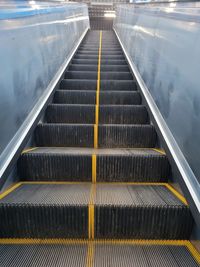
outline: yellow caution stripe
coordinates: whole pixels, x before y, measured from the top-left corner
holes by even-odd
[[[37,149],[39,147],[31,147],[33,148],[28,148],[23,150],[22,153],[23,154],[30,152]]]
[[[154,151],[158,152],[163,155],[166,155],[165,151],[161,149],[157,148],[153,148]]]
[[[90,198],[88,208],[88,239],[90,240],[94,240],[95,224],[95,217],[94,219],[95,214],[95,210],[94,206],[96,193],[96,185],[93,184],[91,187],[90,192]]]
[[[92,157],[92,183],[96,183],[96,170],[97,164],[96,163],[97,157],[96,159],[96,154],[93,154]]]
[[[0,194],[0,199],[2,199],[12,192],[16,189],[22,185],[22,184],[20,181],[19,183],[15,183],[15,184],[11,186],[3,192]]]
[[[186,200],[184,196],[179,193],[172,185],[166,183],[165,185],[176,197],[186,205],[188,206],[187,200]]]

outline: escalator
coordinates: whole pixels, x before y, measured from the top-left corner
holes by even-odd
[[[158,139],[155,128],[150,121],[146,107],[142,103],[141,96],[118,41],[113,31],[89,31],[78,49],[66,71],[59,87],[55,92],[53,100],[47,107],[44,118],[37,126],[34,134],[35,146],[23,151],[17,165],[20,181],[0,195],[0,266],[114,266],[193,267],[199,266],[200,256],[189,240],[193,225],[193,219],[185,198],[169,184],[170,166],[165,152],[156,148]]]

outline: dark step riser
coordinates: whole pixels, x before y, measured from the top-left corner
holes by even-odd
[[[28,181],[77,181],[92,182],[92,155],[55,154],[51,153],[47,154],[28,154],[23,154],[18,163],[18,168],[21,179]],[[131,155],[97,155],[97,181],[100,182],[166,182],[169,176],[170,166],[165,156],[154,156],[152,155],[148,156],[139,155],[141,156]]]
[[[120,52],[118,53],[123,53],[121,48],[112,48],[114,49],[110,48],[103,48],[101,51],[101,53],[110,53],[114,52],[112,53],[116,53]],[[79,52],[87,52],[85,53],[89,52],[93,52],[98,54],[99,52],[99,48],[80,48],[76,51]]]
[[[95,229],[95,237],[101,239],[110,239],[114,238],[121,239],[171,239],[177,239],[175,240],[184,239],[188,239],[191,233],[192,227],[192,218],[188,208],[177,209],[176,207],[169,209],[166,207],[139,207],[135,208],[127,207],[128,208],[110,206],[112,207],[99,206],[95,210],[95,221],[98,222],[97,226]]]
[[[83,43],[80,47],[81,48],[88,49],[92,48],[91,49],[95,48],[93,49],[99,49],[99,43],[91,44],[87,43],[89,44]],[[112,49],[121,49],[120,45],[118,44],[102,44],[102,49],[107,49],[105,48]]]
[[[47,109],[46,115],[46,119],[48,123],[66,123],[95,124],[95,106],[91,106],[85,105],[82,106],[78,105],[59,105],[53,104],[55,105],[49,105]],[[149,122],[147,110],[144,106],[125,106],[127,107],[119,106],[99,106],[99,124],[146,124]]]
[[[80,59],[73,59],[72,62],[72,64],[91,65],[98,65],[98,60]],[[128,66],[126,61],[124,60],[106,60],[102,59],[101,61],[101,65],[124,65]]]
[[[101,58],[101,60],[121,60],[125,59],[124,55],[102,55]],[[94,59],[98,60],[99,56],[98,58],[98,55],[76,55],[75,54],[74,59]]]
[[[95,214],[94,222],[95,238],[104,239],[112,238],[123,239],[168,239],[183,240],[188,239],[191,233],[193,222],[188,207],[179,208],[155,207],[131,207],[111,206],[95,205],[94,215]],[[88,238],[88,206],[73,206],[45,205],[41,206],[29,205],[12,205],[0,204],[0,237],[3,238]]]
[[[73,64],[69,66],[68,70],[75,71],[88,71],[97,72],[98,68],[98,66],[96,65],[83,65]],[[117,72],[115,71],[119,72],[121,71],[122,72],[129,72],[129,68],[128,66],[112,65],[108,66],[105,65],[101,66],[101,72],[106,71],[112,72],[110,71]]]
[[[54,99],[54,103],[65,104],[91,104],[95,105],[96,103],[96,91],[74,91],[60,90],[55,92]],[[99,104],[102,105],[137,105],[141,104],[141,97],[139,93],[140,92],[105,92],[105,91],[99,93]]]
[[[0,205],[0,214],[1,218],[0,223],[0,238],[7,238],[11,237],[16,238],[88,238],[88,206],[70,206],[48,205],[44,206],[24,204],[20,206],[14,205],[13,206],[7,205]]]
[[[98,56],[98,52],[93,52],[83,51],[79,51],[75,54],[77,55],[80,56],[78,55],[82,56],[80,55],[89,56]],[[101,57],[104,56],[111,56],[109,55],[114,56],[123,56],[123,53],[119,51],[120,52],[103,52],[101,53]]]
[[[92,80],[97,79],[97,72],[81,71],[67,71],[65,74],[65,79],[87,79]],[[117,73],[111,72],[101,72],[100,76],[101,80],[133,80],[133,77],[131,73],[129,72],[125,73],[115,72]]]
[[[135,82],[133,81],[123,81],[115,80],[105,81],[103,80],[101,81],[100,90],[104,91],[132,91],[137,90],[137,86]],[[60,86],[61,89],[70,90],[91,90],[95,91],[97,88],[97,81],[95,80],[62,80]]]
[[[86,126],[88,125],[82,126],[71,125],[69,126],[61,125],[57,125],[40,125],[36,128],[35,137],[36,142],[36,146],[55,147],[94,147],[94,125]],[[132,148],[155,147],[156,141],[156,133],[153,127],[149,126],[122,127],[104,126],[98,126],[98,146],[101,148]]]

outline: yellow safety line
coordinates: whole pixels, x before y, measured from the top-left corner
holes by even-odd
[[[38,239],[24,238],[26,239],[20,238],[3,238],[1,239],[0,240],[0,244],[91,244],[89,243],[98,244],[112,244],[121,245],[119,244],[126,245],[165,245],[182,246],[186,246],[191,249],[195,249],[195,253],[200,254],[189,240],[160,240],[130,239],[97,239],[93,240],[85,239],[59,239],[55,238],[47,239]]]
[[[98,148],[98,124],[94,124],[94,148]],[[99,111],[96,105],[96,113],[95,111],[96,115]]]
[[[199,265],[200,263],[200,253],[194,246],[190,241],[187,241],[187,245],[186,245],[191,254],[197,262]]]
[[[95,225],[94,218],[94,206],[95,198],[94,200],[96,193],[96,186],[93,184],[91,185],[90,196],[88,208],[88,239],[90,240],[94,240],[94,234],[95,228],[94,223]]]
[[[77,181],[79,182],[73,181],[74,182],[70,181],[72,182],[68,181],[34,181],[26,182],[28,181],[23,181],[21,182],[22,186],[24,183],[25,185],[30,184],[28,185],[35,184],[50,184],[51,186],[51,184],[55,185],[53,184],[57,185],[55,184],[62,185],[74,185],[72,184],[76,185],[78,184],[82,185],[87,184],[91,184],[91,182],[85,182]]]
[[[161,149],[157,148],[153,148],[153,150],[160,153],[161,154],[166,155],[165,151]]]
[[[102,43],[102,31],[100,31],[100,34],[99,47],[98,62],[98,74],[97,87],[97,91],[100,91],[100,75],[101,61],[101,57]]]
[[[93,266],[94,256],[94,246],[93,242],[91,242],[88,244],[88,248],[86,262],[86,267],[91,267]]]
[[[21,183],[17,183],[13,185],[6,190],[2,193],[0,195],[0,199],[2,199],[16,189],[23,184]]]
[[[101,76],[100,78],[101,72],[100,74],[101,66],[101,58],[102,42],[102,31],[100,31],[99,45],[98,60],[98,67],[97,82],[96,99],[95,114],[95,118],[94,135],[94,148],[98,148],[98,131],[99,115],[99,96],[100,88]]]
[[[188,205],[188,204],[184,196],[183,196],[174,188],[169,184],[164,185],[173,193],[176,197],[186,205]]]
[[[31,147],[33,148],[28,148],[22,151],[22,154],[30,152],[38,148],[39,147]]]
[[[96,183],[96,156],[94,153],[92,156],[92,183]]]

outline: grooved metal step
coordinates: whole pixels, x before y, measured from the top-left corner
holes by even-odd
[[[122,51],[101,51],[101,54],[102,58],[111,56],[117,56],[115,57],[119,56],[121,57],[123,56],[124,58],[124,55]],[[98,52],[100,51],[95,52],[97,51],[91,51],[83,50],[81,51],[77,51],[76,55],[79,56],[79,55],[82,56],[94,56],[98,55]]]
[[[165,155],[163,155],[151,149],[103,149],[81,148],[43,148],[41,147],[27,153],[22,154],[18,163],[19,174],[22,180],[45,181],[45,180],[50,181],[54,180],[57,181],[92,181],[92,155],[96,155],[96,171],[97,181],[101,182],[105,181],[116,182],[163,182],[167,181],[170,169],[169,163]]]
[[[96,59],[72,59],[72,64],[76,64],[85,65],[87,64],[92,65],[90,64],[94,65],[98,65],[98,60]],[[127,67],[127,63],[126,60],[118,60],[120,59],[114,60],[108,60],[102,59],[101,61],[101,65],[126,65]]]
[[[109,72],[110,71],[105,72],[101,71],[101,80],[132,80],[133,78],[132,74],[129,72],[113,72],[115,71]],[[65,74],[65,79],[87,79],[96,80],[97,78],[97,72],[85,71],[67,71]]]
[[[0,202],[0,238],[87,238],[91,224],[93,225],[95,238],[136,239],[179,239],[183,240],[190,237],[193,221],[188,207],[179,200],[169,189],[162,185],[119,185],[97,184],[93,192],[94,217],[91,221],[89,218],[89,206],[91,195],[91,184],[34,184],[23,184],[6,196]]]
[[[97,64],[95,65],[87,65],[71,64],[68,69],[72,71],[86,71],[97,72],[98,68]],[[120,72],[118,71],[123,72],[127,72],[129,71],[129,67],[125,65],[102,65],[101,67],[101,71],[107,71],[112,72],[110,71],[117,72],[115,71]]]
[[[103,266],[108,267],[112,266],[119,267],[123,266],[136,267],[181,267],[195,267],[199,266],[198,264],[185,246],[167,245],[169,246],[161,245],[126,245],[104,244],[100,244],[95,246],[94,251],[94,263],[93,267],[98,267]]]
[[[99,90],[104,91],[104,90],[108,91],[132,91],[137,90],[137,86],[135,82],[136,81],[128,80],[102,80],[101,83],[101,89]],[[71,90],[96,90],[97,86],[97,81],[95,80],[89,80],[81,79],[77,80],[75,79],[71,79],[69,80],[62,80],[60,84],[60,89]]]
[[[147,111],[145,107],[141,105],[126,106],[124,105],[100,105],[99,108],[99,124],[148,124],[149,120]],[[47,107],[46,113],[46,118],[47,122],[52,123],[73,123],[94,124],[95,122],[95,105],[80,105],[72,104],[74,105],[66,104],[52,104]]]
[[[101,55],[101,59],[104,60],[124,60],[125,58],[125,56],[123,55]],[[84,55],[76,54],[74,57],[74,59],[98,59],[98,54],[96,55]]]
[[[65,147],[63,146],[72,147],[94,147],[94,126],[85,124],[86,125],[66,124],[39,124],[36,129],[35,133],[36,145],[39,146],[44,146]],[[104,148],[129,148],[133,147],[136,148],[149,147],[147,148],[155,147],[156,141],[156,133],[154,127],[150,125],[137,125],[133,126],[127,125],[98,125],[98,143],[99,147]]]
[[[96,103],[96,91],[82,90],[58,90],[55,92],[54,99],[54,103],[61,104],[86,104],[95,105]],[[104,91],[99,93],[99,101],[100,105],[137,105],[141,104],[141,97],[139,92],[133,91],[134,92],[128,91]]]
[[[87,262],[92,262],[91,267],[109,267],[113,266],[118,267],[124,266],[145,267],[198,267],[199,265],[185,245],[164,245],[147,243],[146,245],[126,243],[124,244],[108,242],[97,242],[93,244],[89,242],[75,243],[77,242],[66,242],[62,241],[58,244],[53,242],[50,244],[45,244],[45,242],[37,244],[30,244],[26,243],[22,244],[1,244],[0,247],[1,254],[0,255],[0,262],[3,262],[4,267],[38,266],[49,267],[88,267],[89,263]],[[92,247],[92,254],[88,253],[90,247]]]

